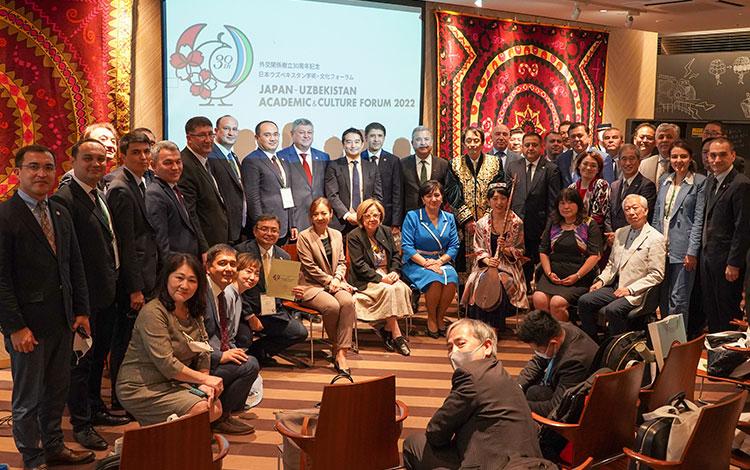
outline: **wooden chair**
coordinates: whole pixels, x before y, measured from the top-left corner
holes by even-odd
[[[572,466],[582,464],[588,457],[592,457],[597,463],[621,456],[622,448],[631,445],[634,440],[634,428],[636,420],[638,395],[643,375],[643,363],[638,364],[621,371],[600,374],[595,379],[578,423],[564,423],[556,422],[532,412],[533,418],[541,424],[548,426],[570,442],[573,449]]]
[[[626,446],[623,450],[627,456],[656,470],[668,469],[681,470],[726,470],[730,466],[731,445],[734,435],[734,431],[747,396],[748,391],[742,391],[721,402],[703,407],[695,427],[684,451],[682,458],[678,461],[668,461],[656,459],[636,452]]]
[[[284,436],[294,441],[311,460],[313,470],[339,468],[350,468],[360,470],[380,470],[399,466],[400,459],[398,441],[402,428],[402,423],[408,416],[408,409],[405,404],[395,399],[395,376],[392,375],[363,382],[329,385],[324,388],[318,423],[314,434],[293,431],[278,419],[275,424],[275,429]]]
[[[733,449],[730,459],[731,466],[735,466],[742,470],[750,470],[750,456],[747,455],[741,452],[735,452]],[[737,424],[736,429],[746,434],[750,435],[750,422],[744,421],[739,421]]]
[[[184,417],[171,421],[124,431],[120,463],[120,470],[158,469],[163,470],[221,470],[223,458],[229,453],[229,443],[223,435],[211,433],[208,411],[200,414]],[[212,437],[219,447],[217,453],[212,452]]]
[[[640,393],[641,407],[642,411],[651,411],[665,404],[679,392],[684,392],[687,399],[693,402],[697,368],[703,347],[704,336],[702,336],[690,341],[672,345],[661,371],[657,376],[652,387],[648,389],[643,389]]]

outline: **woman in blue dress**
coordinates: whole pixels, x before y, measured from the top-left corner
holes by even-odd
[[[424,207],[408,212],[402,225],[402,249],[405,262],[401,270],[417,288],[425,294],[426,307],[428,312],[427,335],[433,338],[446,335],[443,319],[448,308],[452,302],[457,289],[458,277],[455,269],[451,264],[457,255],[460,243],[458,236],[456,222],[453,214],[441,210],[444,194],[442,185],[438,181],[428,180],[420,186],[419,195]]]

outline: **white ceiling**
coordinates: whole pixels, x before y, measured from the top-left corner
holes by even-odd
[[[581,11],[578,22],[609,27],[625,28],[626,17],[629,11],[634,15],[632,28],[666,34],[701,31],[713,31],[750,27],[750,0],[651,0],[629,1],[591,0],[577,2]],[[483,0],[483,8],[476,8],[473,0],[431,0],[437,3],[454,4],[474,8],[478,14],[487,9],[510,13],[509,18],[514,13],[539,17],[553,18],[572,23],[571,16],[576,2],[572,0]]]

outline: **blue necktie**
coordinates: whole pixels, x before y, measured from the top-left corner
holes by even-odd
[[[358,166],[358,161],[354,160],[352,163],[353,166],[352,171],[352,199],[351,197],[352,205],[351,204],[352,209],[356,210],[361,202],[360,184],[360,180]]]

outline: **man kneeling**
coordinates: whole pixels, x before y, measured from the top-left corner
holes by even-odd
[[[541,457],[536,430],[528,406],[521,390],[496,358],[497,340],[494,330],[478,320],[462,319],[450,325],[447,331],[450,361],[455,370],[452,379],[452,389],[441,408],[437,410],[428,424],[426,432],[411,435],[404,441],[404,462],[408,470],[476,468],[487,469],[500,467],[499,463],[516,456]]]

